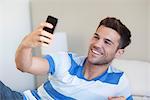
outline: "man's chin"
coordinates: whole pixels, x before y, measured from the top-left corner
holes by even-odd
[[[89,63],[94,64],[96,64],[98,61],[94,58],[89,58],[87,59]]]
[[[110,63],[112,61],[108,62],[110,61],[102,61],[97,59],[91,58],[87,59],[88,62],[93,65],[106,65]],[[99,59],[100,59],[100,58],[99,57]]]

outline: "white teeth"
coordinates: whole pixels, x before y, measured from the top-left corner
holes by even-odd
[[[98,55],[100,55],[100,53],[95,50],[92,49],[92,52]]]

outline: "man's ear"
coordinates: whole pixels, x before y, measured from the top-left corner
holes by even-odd
[[[115,58],[117,58],[121,56],[122,54],[123,56],[124,50],[125,49],[118,49],[115,55]]]

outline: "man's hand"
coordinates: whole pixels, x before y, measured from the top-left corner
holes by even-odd
[[[23,47],[32,48],[40,46],[48,46],[48,44],[50,44],[52,40],[53,36],[52,34],[44,30],[43,31],[43,27],[53,28],[52,24],[51,24],[44,22],[42,23],[41,23],[37,29],[34,30],[36,31],[34,31],[25,37],[21,44],[22,44]]]
[[[115,97],[108,97],[108,100],[126,100],[124,96],[117,96]]]

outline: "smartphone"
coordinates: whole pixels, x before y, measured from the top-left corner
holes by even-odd
[[[51,29],[47,27],[44,27],[43,30],[44,30],[52,34],[53,34],[53,33],[58,21],[58,19],[54,17],[49,15],[46,20],[46,22],[51,23],[53,26],[53,28]]]

